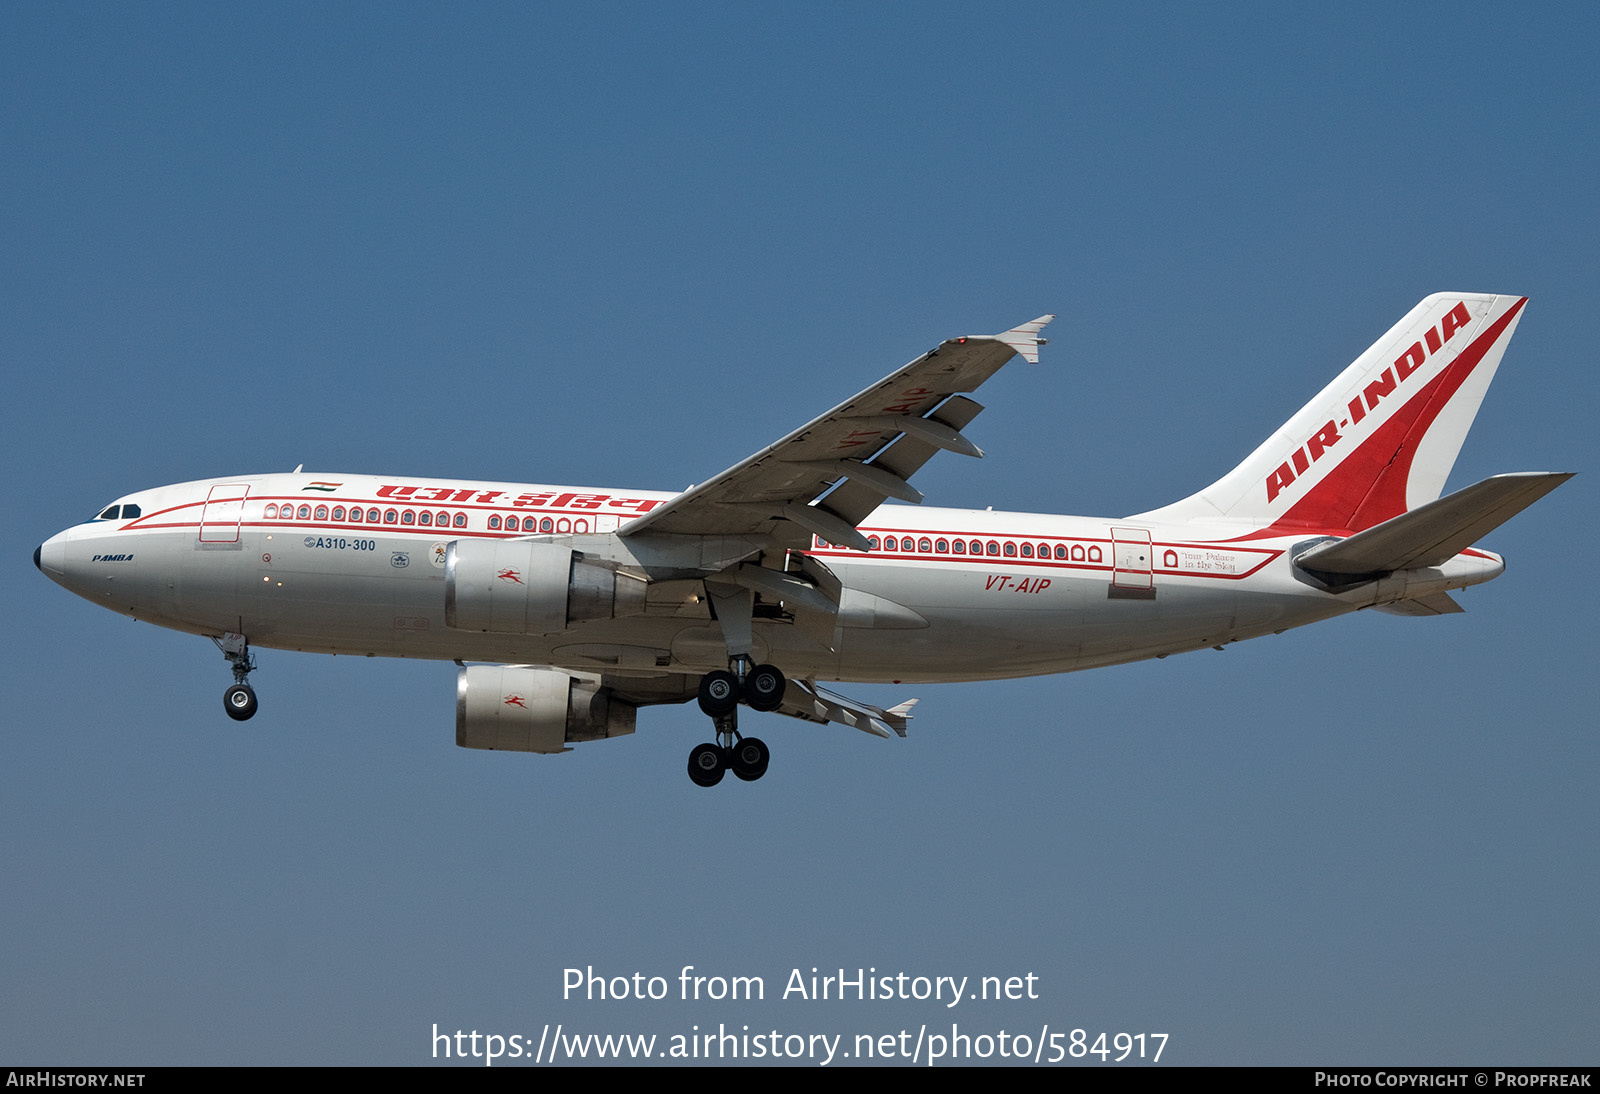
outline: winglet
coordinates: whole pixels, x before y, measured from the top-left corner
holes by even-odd
[[[900,737],[904,738],[907,734],[906,724],[912,717],[911,711],[918,703],[920,699],[913,698],[888,709],[884,713],[884,722],[890,726]]]
[[[1039,359],[1038,347],[1047,344],[1048,340],[1038,337],[1040,331],[1055,318],[1055,314],[1046,314],[1001,334],[994,336],[997,340],[1009,346],[1031,364],[1037,364]]]

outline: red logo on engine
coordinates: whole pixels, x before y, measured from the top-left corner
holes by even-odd
[[[517,694],[512,694],[505,697],[504,701],[504,705],[512,706],[513,705],[527,710],[526,704],[523,697]]]
[[[520,578],[518,569],[507,568],[500,571],[496,576],[501,580],[519,584],[523,584]]]

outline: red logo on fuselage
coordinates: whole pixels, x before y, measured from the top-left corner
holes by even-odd
[[[662,504],[661,500],[620,497],[602,493],[570,491],[549,491],[513,495],[503,490],[392,484],[385,484],[375,491],[378,497],[392,500],[431,504],[474,504],[523,508],[534,507],[589,510],[611,509],[643,514]]]

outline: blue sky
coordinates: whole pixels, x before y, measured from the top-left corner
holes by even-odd
[[[427,1063],[432,1029],[681,1033],[723,1024],[851,1036],[959,1022],[964,1030],[1165,1031],[1174,1063],[1593,1063],[1598,996],[1594,593],[1579,547],[1597,535],[1590,468],[1597,235],[1593,8],[1584,6],[1092,7],[1049,5],[582,6],[31,5],[0,15],[2,438],[17,487],[5,531],[4,756],[0,777],[0,1061],[15,1063]],[[307,469],[673,489],[718,472],[950,335],[999,331],[1047,310],[1060,312],[1041,366],[1011,365],[987,388],[972,434],[987,459],[937,458],[916,480],[932,504],[1119,516],[1182,497],[1225,472],[1422,296],[1445,289],[1527,294],[1532,300],[1450,483],[1518,469],[1583,473],[1484,542],[1509,560],[1503,578],[1460,595],[1466,615],[1418,621],[1368,614],[1230,648],[1094,673],[996,684],[926,687],[907,741],[765,721],[774,763],[760,784],[694,788],[682,765],[707,728],[693,707],[647,710],[636,735],[553,758],[472,753],[453,746],[454,666],[261,652],[262,715],[241,727],[218,709],[227,669],[210,644],[102,612],[44,580],[26,560],[48,535],[141,486],[306,465]],[[959,1007],[777,1000],[791,968],[1038,977],[1040,999]],[[689,963],[708,974],[764,976],[768,1000],[736,1005],[562,1001],[562,969],[673,977]],[[887,704],[907,689],[852,687]]]

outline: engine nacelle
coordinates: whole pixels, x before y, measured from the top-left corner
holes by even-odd
[[[455,540],[448,545],[445,566],[445,622],[452,628],[503,634],[554,634],[566,631],[574,623],[644,614],[646,583],[602,565],[584,561],[582,555],[567,547],[540,541]]]
[[[616,698],[597,676],[524,666],[472,665],[459,670],[455,743],[468,748],[546,753],[567,752],[567,744],[630,734],[635,730],[637,706]]]

